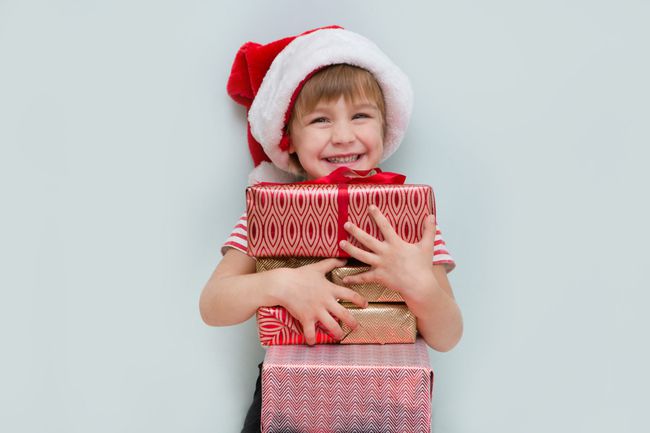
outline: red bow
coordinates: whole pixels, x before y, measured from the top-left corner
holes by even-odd
[[[385,172],[378,168],[367,170],[356,170],[345,167],[339,167],[328,175],[323,177],[311,180],[300,182],[297,184],[405,184],[406,176],[397,173]]]

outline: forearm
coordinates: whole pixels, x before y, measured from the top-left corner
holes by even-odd
[[[200,305],[201,316],[206,324],[213,326],[226,326],[244,322],[252,316],[260,306],[274,305],[278,303],[277,289],[274,283],[275,271],[229,276],[209,281],[201,294]]]
[[[418,330],[429,346],[438,351],[443,352],[451,350],[459,341],[463,332],[463,325],[461,312],[453,297],[442,289],[433,278],[420,281],[422,285],[415,291],[416,295],[411,295],[407,301],[409,308],[416,316]]]

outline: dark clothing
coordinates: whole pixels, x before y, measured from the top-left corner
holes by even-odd
[[[258,364],[259,374],[256,382],[256,386],[253,398],[253,400],[245,418],[244,425],[240,433],[257,433],[261,432],[261,409],[262,405],[261,382],[262,363]]]

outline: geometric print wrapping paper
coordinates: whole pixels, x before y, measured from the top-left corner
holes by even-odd
[[[292,432],[311,433],[430,433],[430,419],[433,373],[430,367],[426,343],[419,337],[415,344],[393,345],[354,345],[350,346],[328,345],[308,347],[300,346],[272,346],[267,349],[262,372],[262,433]]]
[[[302,345],[306,343],[300,322],[291,315],[284,307],[278,306],[270,307],[259,307],[256,314],[259,338],[262,346],[283,345]],[[316,337],[316,344],[326,344],[339,343],[317,322],[315,335]]]
[[[353,184],[344,186],[333,184],[284,184],[280,185],[254,185],[246,189],[247,211],[248,255],[254,257],[349,257],[347,253],[339,248],[339,241],[344,239],[361,248],[366,249],[343,229],[343,223],[348,220],[378,239],[383,241],[383,236],[368,213],[368,206],[374,204],[379,208],[401,238],[410,243],[416,243],[421,239],[423,226],[429,214],[435,214],[435,205],[432,188],[427,185],[401,184],[397,185]]]
[[[344,334],[340,344],[393,344],[414,343],[417,335],[417,322],[415,317],[404,303],[371,303],[365,308],[360,308],[353,304],[342,303],[360,325],[353,331],[344,322],[340,323]]]
[[[335,268],[331,273],[331,281],[336,284],[347,287],[358,293],[370,302],[405,302],[399,293],[399,292],[389,289],[377,283],[345,284],[343,282],[343,277],[355,275],[371,270],[369,266],[345,266],[343,267]]]
[[[417,328],[416,318],[403,303],[370,303],[367,308],[362,309],[353,304],[343,304],[357,321],[360,325],[354,330],[347,327],[344,323],[340,322],[344,334],[341,340],[334,339],[318,322],[316,326],[316,344],[341,344],[345,345],[358,344],[395,344],[412,343],[416,340]],[[260,342],[263,346],[284,345],[302,345],[306,343],[300,322],[292,316],[284,307],[278,306],[271,307],[260,307],[257,311],[257,323]]]
[[[256,272],[263,272],[280,268],[296,268],[320,262],[324,258],[298,257],[284,257],[280,258],[260,258],[256,259]]]

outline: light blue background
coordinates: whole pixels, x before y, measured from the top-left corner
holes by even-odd
[[[408,173],[409,181],[434,185],[444,237],[459,266],[450,277],[464,316],[465,336],[452,353],[430,353],[436,376],[433,406],[433,431],[446,433],[649,432],[648,259],[650,106],[649,3],[644,1],[479,1],[429,2],[331,1],[213,2],[193,1],[1,1],[0,6],[0,97],[1,281],[0,432],[237,432],[253,392],[257,364],[263,357],[253,321],[229,329],[204,326],[198,312],[198,295],[220,257],[219,248],[245,206],[243,192],[251,164],[245,141],[244,110],[226,96],[225,85],[235,51],[247,40],[267,42],[322,25],[338,23],[377,42],[411,78],[416,97],[411,126],[401,149],[383,168]]]

